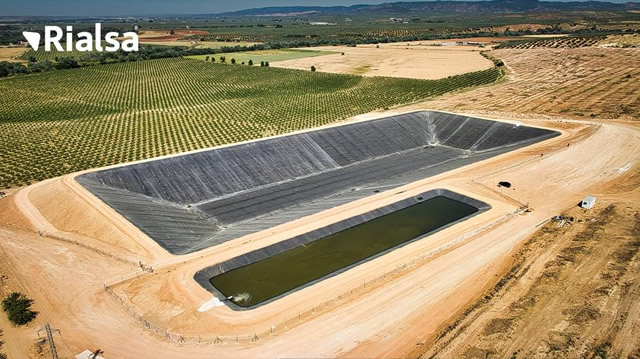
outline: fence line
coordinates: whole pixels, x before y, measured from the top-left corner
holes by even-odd
[[[92,246],[73,239],[68,238],[55,234],[44,231],[37,231],[38,235],[44,237],[50,238],[59,241],[78,246],[92,251],[100,255],[105,256],[120,262],[138,267],[144,271],[149,273],[153,273],[154,269],[149,265],[144,264],[142,261],[138,261],[121,257]]]
[[[188,336],[172,332],[153,323],[148,319],[141,315],[109,286],[105,284],[104,290],[146,329],[170,341],[180,343],[217,345],[227,343],[253,343],[265,338],[270,335],[292,329],[309,318],[326,312],[345,301],[359,294],[375,289],[384,283],[388,278],[392,278],[419,266],[438,254],[462,243],[493,227],[509,220],[522,213],[527,208],[523,207],[507,214],[493,221],[466,233],[448,242],[410,260],[368,281],[364,281],[362,285],[343,293],[293,317],[280,322],[263,331],[240,335],[222,334],[208,337],[196,336]]]
[[[160,336],[169,341],[180,343],[217,344],[230,343],[249,343],[258,341],[261,337],[256,333],[249,335],[223,335],[208,337],[207,338],[200,336],[186,336],[170,332],[166,329],[154,324],[148,319],[141,315],[122,297],[117,294],[111,287],[104,285],[104,289],[107,294],[120,305],[136,320],[147,330]]]

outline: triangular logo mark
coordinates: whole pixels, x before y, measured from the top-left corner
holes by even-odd
[[[37,51],[39,46],[40,40],[41,37],[39,33],[35,32],[33,32],[23,31],[22,33],[31,47],[32,47],[34,51]]]

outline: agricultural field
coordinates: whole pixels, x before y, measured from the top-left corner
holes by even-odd
[[[234,19],[233,24],[223,20],[195,23],[191,27],[209,31],[211,35],[200,35],[192,37],[204,41],[220,41],[233,40],[265,42],[303,42],[326,45],[333,44],[366,43],[423,40],[462,36],[502,36],[506,32],[518,31],[522,34],[537,34],[539,30],[543,32],[557,26],[563,31],[570,32],[587,29],[593,24],[598,24],[600,28],[625,30],[629,28],[629,21],[636,21],[640,18],[638,14],[626,12],[598,12],[578,11],[572,12],[548,14],[525,13],[521,14],[493,14],[489,17],[482,14],[419,14],[396,14],[410,17],[409,23],[390,22],[388,17],[373,17],[369,15],[351,15],[347,21],[344,16],[310,15],[303,20],[297,17],[270,18],[257,18],[251,17]],[[336,25],[320,26],[310,25],[314,21],[328,22]],[[160,23],[152,26],[167,26]]]
[[[15,62],[20,62],[25,61],[21,57],[21,55],[28,50],[24,47],[10,47],[2,46],[0,49],[0,62],[4,61]]]
[[[481,55],[482,48],[475,46],[422,46],[412,42],[410,47],[405,43],[392,43],[376,45],[360,45],[356,47],[340,46],[318,47],[317,50],[334,51],[332,56],[309,57],[276,62],[273,66],[296,69],[308,70],[313,66],[320,72],[349,74],[367,76],[381,76],[422,79],[438,79],[469,72],[485,70],[494,66],[493,62]]]
[[[39,62],[48,61],[55,62],[59,59],[64,57],[73,58],[77,60],[80,60],[89,55],[96,52],[81,52],[73,48],[71,52],[63,51],[62,53],[53,47],[52,46],[51,51],[45,51],[43,46],[36,51],[30,48],[22,54],[19,58],[25,61],[29,60],[29,58],[33,57]]]
[[[156,60],[110,64],[71,70],[61,70],[0,80],[0,90],[4,94],[0,100],[0,144],[3,160],[0,164],[0,187],[17,186],[76,171],[252,139],[322,125],[363,113],[411,102],[467,87],[494,83],[503,72],[496,68],[434,81],[351,76],[272,68],[229,66],[188,59],[162,59]]]
[[[225,47],[229,47],[242,46],[247,47],[260,44],[261,43],[255,42],[233,41],[234,42],[224,41],[196,41],[195,48],[204,48],[217,49]]]
[[[188,36],[195,36],[193,35],[202,36],[209,35],[208,31],[198,30],[161,30],[163,31],[155,30],[149,31],[139,31],[139,38],[141,42],[150,42],[157,41],[161,42],[174,41],[179,40]]]
[[[191,47],[195,45],[195,42],[182,40],[177,40],[173,41],[154,41],[148,42],[144,41],[140,41],[141,44],[143,44],[155,46],[174,46],[187,47]]]
[[[298,49],[284,49],[280,50],[264,50],[248,52],[241,52],[221,54],[197,55],[189,56],[187,57],[202,60],[212,57],[216,57],[216,62],[219,62],[221,56],[225,56],[227,64],[231,62],[231,59],[235,59],[238,64],[243,63],[248,63],[251,59],[255,65],[263,61],[268,62],[275,62],[282,61],[327,55],[338,54],[338,52],[332,51],[322,51]]]
[[[223,47],[242,46],[249,46],[257,44],[257,42],[235,41],[200,41],[200,37],[206,36],[210,35],[208,31],[198,30],[174,30],[174,34],[172,34],[167,30],[149,30],[145,31],[141,31],[139,37],[140,43],[149,45],[170,46],[184,46],[198,48],[205,48],[218,49]]]
[[[307,14],[303,17],[237,17],[232,20],[218,17],[201,17],[177,20],[171,17],[157,18],[152,22],[142,22],[135,18],[124,20],[104,19],[104,29],[122,32],[132,30],[134,23],[141,26],[141,43],[160,42],[170,43],[180,39],[199,42],[231,41],[285,43],[306,43],[319,45],[386,42],[436,39],[459,36],[490,36],[539,34],[557,28],[564,32],[589,31],[594,24],[601,30],[615,30],[620,31],[637,29],[640,14],[628,11],[610,11],[606,12],[576,11],[561,13],[515,13],[486,15],[482,13],[441,13],[436,11],[419,14],[409,12],[399,13],[394,16],[411,18],[407,23],[390,21],[388,16],[377,14],[351,14],[347,17],[338,15]],[[42,31],[44,25],[36,23],[16,23],[6,26],[0,36],[0,44],[5,45],[18,42],[22,39],[21,30]],[[90,30],[95,23],[79,21],[73,24],[76,31]],[[310,24],[317,21],[335,24],[330,26],[317,26]]]
[[[163,42],[154,42],[147,44],[141,44],[138,52],[132,52],[128,53],[120,51],[116,52],[100,53],[96,51],[86,52],[81,52],[74,49],[70,52],[59,52],[53,47],[49,53],[41,47],[36,52],[32,49],[22,49],[22,54],[16,59],[26,63],[32,56],[38,62],[48,61],[54,63],[64,58],[71,58],[77,61],[80,66],[93,65],[100,63],[122,62],[129,61],[137,61],[149,59],[168,58],[176,58],[188,55],[203,54],[209,52],[228,52],[244,50],[241,46],[249,43],[235,43],[229,42],[213,43],[203,44],[207,47],[202,47],[198,44],[187,41],[179,40],[181,41]]]
[[[625,35],[619,35],[609,36],[603,41],[600,44],[601,47],[608,47],[631,48],[635,48],[640,47],[640,34],[627,34]]]
[[[531,114],[553,114],[584,119],[637,119],[640,115],[640,71],[638,64],[638,49],[604,49],[596,47],[570,49],[550,49],[546,48],[517,50],[513,49],[493,50],[491,55],[504,60],[512,72],[511,80],[500,85],[449,96],[445,99],[435,99],[428,104],[429,108],[445,108],[463,112],[473,107],[478,111],[505,112]]]
[[[499,48],[528,49],[541,48],[570,48],[591,47],[597,45],[607,38],[605,36],[564,36],[560,37],[544,38],[540,39],[519,41],[507,42],[499,45]]]
[[[147,41],[141,40],[141,44],[152,46],[175,46],[188,47],[200,49],[220,49],[224,47],[237,47],[235,46],[248,47],[254,45],[261,44],[257,42],[231,41],[205,41],[189,40],[177,39],[179,40],[165,41]]]

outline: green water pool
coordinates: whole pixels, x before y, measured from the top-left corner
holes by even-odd
[[[210,283],[226,297],[235,296],[234,303],[242,307],[251,307],[261,303],[364,260],[478,212],[478,208],[444,196],[436,196],[405,208],[333,234],[312,242],[253,263],[218,275],[210,279]],[[246,300],[236,300],[243,297]]]

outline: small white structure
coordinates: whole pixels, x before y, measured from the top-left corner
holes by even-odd
[[[75,356],[76,359],[105,359],[101,355],[93,356],[94,353],[88,350],[86,350],[82,352]]]
[[[596,202],[596,197],[589,195],[587,195],[582,201],[580,206],[583,208],[588,209],[590,209],[594,207]]]

